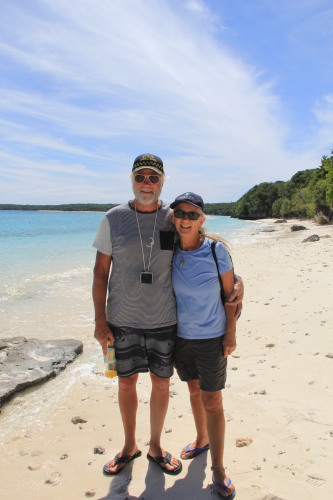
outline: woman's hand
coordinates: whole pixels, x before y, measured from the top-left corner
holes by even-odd
[[[228,358],[226,357],[231,354],[236,348],[236,331],[232,329],[231,331],[227,329],[226,333],[223,336],[222,342],[223,348],[224,358]]]

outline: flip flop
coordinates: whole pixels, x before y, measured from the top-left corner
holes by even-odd
[[[168,452],[167,451],[164,457],[160,456],[161,457],[152,457],[148,452],[147,457],[147,459],[152,462],[157,464],[165,474],[174,475],[176,475],[180,473],[182,469],[182,465],[180,461],[178,460],[177,459],[178,465],[175,469],[171,470],[169,470],[165,467],[163,467],[163,463],[171,465],[171,460],[172,458],[170,453]]]
[[[231,479],[229,478],[227,482],[227,484],[222,484],[219,482],[214,480],[214,478],[212,475],[213,484],[215,488],[215,490],[218,496],[221,498],[233,499],[235,497],[236,493],[236,489],[229,495],[225,496],[221,495],[217,490],[217,487],[222,489],[222,490],[227,492],[228,489],[231,483]]]
[[[136,453],[130,456],[119,456],[119,452],[113,459],[114,463],[113,467],[114,467],[120,464],[127,464],[133,460],[141,456],[142,453],[139,449]],[[107,476],[114,476],[120,473],[125,467],[123,467],[119,469],[115,472],[111,472],[109,469],[110,462],[109,462],[103,466],[103,474]]]
[[[190,448],[190,444],[187,444],[185,448],[185,453],[195,452],[189,457],[182,457],[182,451],[180,457],[180,458],[184,460],[189,460],[194,458],[201,454],[203,452],[209,450],[210,447],[208,443],[206,446],[199,448],[200,447]]]

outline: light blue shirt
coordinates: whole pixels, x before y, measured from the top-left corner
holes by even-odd
[[[220,286],[216,267],[211,248],[213,240],[206,238],[199,249],[191,251],[183,251],[178,246],[173,257],[172,278],[173,287],[177,303],[177,335],[182,338],[191,339],[201,339],[214,338],[224,334],[226,326],[226,317],[220,294]],[[217,242],[215,248],[220,274],[224,274],[232,269],[232,263],[227,250],[221,242]]]

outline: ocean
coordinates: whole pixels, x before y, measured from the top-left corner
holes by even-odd
[[[93,314],[91,300],[92,271],[96,252],[92,245],[99,224],[104,214],[97,212],[12,211],[0,211],[0,311],[1,315],[0,338],[16,335],[40,338],[54,337],[59,338],[71,337],[82,338],[82,330],[91,329]],[[258,224],[220,216],[208,216],[205,225],[208,231],[219,234],[232,244],[245,243],[258,232]]]
[[[48,405],[57,401],[65,387],[69,387],[75,378],[92,375],[97,365],[102,369],[103,360],[99,344],[93,338],[94,316],[91,292],[93,269],[96,251],[92,246],[98,226],[104,214],[97,212],[12,211],[0,211],[0,339],[13,336],[44,339],[55,338],[79,338],[84,344],[84,351],[78,362],[69,367],[56,379],[17,398],[16,404],[20,404],[20,419],[17,418],[17,409],[14,402],[7,405],[5,414],[1,414],[0,418],[8,432],[20,431],[29,421],[43,425],[44,419],[41,412],[46,400]],[[232,245],[245,244],[260,236],[261,224],[218,216],[208,216],[205,225],[207,231],[219,234]]]

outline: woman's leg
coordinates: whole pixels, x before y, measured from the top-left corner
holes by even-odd
[[[207,392],[209,391],[201,391],[202,404],[205,410],[207,423],[207,431],[209,439],[212,465],[214,481],[224,484],[227,482],[223,460],[225,432],[225,420],[222,402],[222,395],[221,391]],[[232,482],[226,491],[218,488],[220,495],[229,497],[235,489]]]
[[[202,405],[201,393],[199,385],[199,380],[194,380],[187,382],[189,390],[190,396],[190,401],[195,424],[196,430],[197,435],[195,440],[189,444],[189,449],[200,448],[205,447],[209,443],[207,431],[206,418],[206,413],[203,404]],[[191,458],[195,453],[195,451],[186,452],[185,447],[184,447],[181,453],[181,458],[186,459]]]

